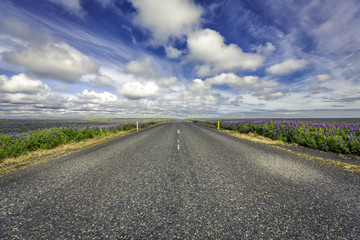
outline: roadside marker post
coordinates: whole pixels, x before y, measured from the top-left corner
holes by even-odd
[[[218,121],[218,125],[217,128],[219,131],[220,125],[220,121]]]
[[[137,120],[136,129],[138,132],[138,122]]]

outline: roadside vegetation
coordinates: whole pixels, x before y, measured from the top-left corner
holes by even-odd
[[[359,123],[355,123],[333,122],[321,122],[311,121],[289,120],[234,120],[230,121],[220,121],[220,128],[247,134],[251,133],[257,136],[263,136],[275,140],[279,140],[283,142],[292,143],[318,150],[335,152],[336,153],[360,155],[360,136]],[[200,123],[217,127],[218,121],[214,120],[193,120],[194,123]]]
[[[93,138],[136,129],[137,125],[136,121],[127,121],[116,119],[86,119],[84,120],[1,120],[0,125],[0,163],[4,162],[4,159],[17,157],[41,149],[52,149],[62,145],[78,142]],[[138,127],[143,128],[164,122],[164,120],[145,121],[143,120],[138,122]]]

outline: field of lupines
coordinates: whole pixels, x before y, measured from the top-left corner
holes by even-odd
[[[360,155],[360,140],[359,119],[354,119],[349,122],[329,120],[327,122],[323,120],[273,120],[242,120],[220,121],[220,127],[223,129],[233,130],[242,133],[250,133],[267,137],[272,139],[290,143],[295,143],[307,147],[320,150],[340,153]],[[218,121],[202,120],[193,121],[217,126]]]
[[[50,149],[63,144],[80,141],[102,135],[107,134],[130,130],[136,128],[136,121],[125,120],[121,119],[85,119],[81,120],[71,119],[67,119],[63,120],[0,120],[0,163],[6,158],[15,157],[40,149]],[[143,128],[147,126],[153,125],[163,120],[150,121],[140,120],[139,123],[139,128]]]

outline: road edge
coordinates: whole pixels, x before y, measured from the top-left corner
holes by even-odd
[[[210,125],[204,124],[196,124],[198,125],[213,129],[217,131],[228,135],[237,138],[249,141],[267,145],[270,147],[274,148],[305,158],[309,160],[317,161],[330,166],[335,167],[344,171],[357,174],[360,174],[360,166],[348,163],[338,160],[334,160],[303,153],[282,147],[282,145],[284,146],[288,143],[284,143],[278,140],[274,140],[261,136],[255,136],[248,134],[239,133],[234,131],[222,129],[217,130],[216,127]]]
[[[147,129],[167,123],[168,122],[161,122],[144,128],[140,128],[138,131],[135,129],[100,136],[74,143],[70,143],[58,146],[52,149],[42,149],[35,151],[29,153],[15,158],[9,158],[4,160],[0,165],[0,177],[10,174],[25,168],[49,161],[50,160],[57,159],[71,154],[103,143],[135,133],[140,132]]]

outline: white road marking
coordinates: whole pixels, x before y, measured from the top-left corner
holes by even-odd
[[[177,147],[179,151],[180,149],[180,145],[178,143]]]
[[[180,134],[180,130],[178,128],[177,133]]]
[[[177,139],[178,144],[179,143],[179,139]]]

